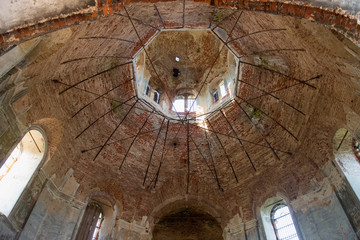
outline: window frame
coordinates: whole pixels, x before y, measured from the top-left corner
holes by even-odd
[[[290,239],[290,240],[296,237],[299,239],[300,239],[298,232],[293,216],[292,216],[290,207],[286,204],[282,202],[280,203],[278,203],[273,206],[270,213],[270,220],[273,227],[274,232],[277,240],[285,240]],[[284,238],[280,238],[278,231],[279,230],[276,226],[275,220],[286,216],[289,215],[290,215],[290,220],[291,218],[292,223],[285,226],[285,227],[293,225],[296,235],[295,237],[295,234],[293,238],[289,238],[289,236],[288,236]],[[289,213],[278,218],[274,219],[275,212],[285,207],[287,207],[289,211]],[[289,235],[292,236],[294,235]]]

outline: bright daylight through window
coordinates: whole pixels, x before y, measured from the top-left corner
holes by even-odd
[[[280,204],[282,205],[275,206],[272,211],[271,218],[274,229],[278,240],[299,240],[293,221],[288,207],[286,205]]]

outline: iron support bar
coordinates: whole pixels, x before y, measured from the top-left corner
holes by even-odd
[[[130,18],[133,20],[145,26],[151,27],[152,28],[158,31],[160,31],[160,29],[150,24],[146,23],[139,19],[135,18]],[[116,15],[124,17],[129,18],[129,17],[120,13],[113,13]]]
[[[93,160],[94,161],[101,152],[106,145],[107,143],[113,135],[123,122],[131,111],[138,101],[135,101],[135,102],[129,110],[124,117],[116,127],[107,139],[100,149],[95,156]]]
[[[132,146],[136,140],[140,133],[142,129],[143,129],[147,122],[149,118],[152,114],[154,112],[151,112],[147,117],[145,121],[141,127],[138,131],[130,145],[121,163],[119,167],[119,171],[122,168],[123,164],[125,161],[128,154],[129,153]]]
[[[125,84],[134,80],[132,77],[131,79],[127,80],[124,82],[114,87],[102,94],[98,96],[94,99],[79,109],[72,117],[73,118],[84,109],[100,98],[114,90]]]
[[[280,160],[280,159],[276,152],[275,151],[275,150],[268,141],[256,124],[254,124],[251,118],[236,99],[235,100],[235,101],[238,106],[247,117],[248,119],[255,128],[257,131],[262,137],[266,143],[273,153],[275,157],[279,160]]]
[[[227,16],[223,19],[218,22],[218,24],[214,26],[211,30],[213,30],[219,26],[220,24],[221,23],[229,18],[237,12],[239,11],[235,11],[233,12]]]
[[[230,159],[226,151],[226,150],[223,145],[220,139],[216,133],[215,132],[216,139],[217,139],[219,143],[222,148],[225,155],[232,170],[232,171],[237,183],[238,183],[238,179],[232,164]],[[211,129],[213,129],[213,128],[209,120],[206,120],[208,123]]]
[[[147,168],[146,171],[143,182],[143,186],[144,186],[147,176],[148,172],[151,162],[155,148],[160,134],[163,124],[165,120],[165,118],[163,118],[163,120],[159,129],[156,139],[154,143],[154,146],[153,146],[149,161],[148,162]]]
[[[239,64],[240,63],[248,65],[262,69],[268,71],[278,74],[287,78],[290,79],[294,80],[298,82],[306,85],[314,89],[316,89],[316,87],[310,84],[305,81],[292,77],[279,71],[275,70],[259,65],[258,65],[251,63],[246,62],[239,60]]]
[[[186,192],[188,195],[189,190],[189,186],[190,172],[190,155],[189,138],[189,120],[187,120],[187,168],[188,166],[187,171],[187,183]]]
[[[94,121],[78,134],[75,138],[76,139],[81,135],[88,129],[95,124],[95,123],[106,115],[113,111],[117,108],[134,98],[136,96],[132,96],[132,97],[128,99],[124,102],[121,103],[115,108],[108,111],[102,115]],[[133,108],[134,105],[130,106]]]
[[[243,38],[246,37],[256,34],[265,32],[274,31],[281,31],[288,30],[283,28],[281,29],[267,29],[254,32],[247,34],[237,38],[231,40],[226,43],[230,43],[232,42]]]
[[[184,29],[185,25],[185,0],[183,0],[183,9],[182,22],[182,26]]]
[[[340,143],[337,148],[337,152],[338,151],[342,144],[348,133],[348,130],[347,130],[344,135]]]
[[[92,56],[88,57],[84,57],[72,59],[61,62],[61,64],[64,64],[76,61],[84,60],[88,59],[105,58],[115,58],[126,59],[131,60],[134,58],[130,57],[116,56]]]
[[[156,5],[154,3],[154,6],[160,19],[164,29],[166,28],[160,13]]]
[[[301,114],[305,116],[306,114],[292,105],[283,100],[269,92],[266,91],[254,85],[239,79],[238,81],[246,84],[272,97],[281,102],[290,107]]]
[[[216,179],[219,190],[221,190],[223,193],[224,191],[220,184],[220,181],[219,181],[216,169],[214,161],[212,154],[209,139],[208,141],[207,131],[204,131],[206,140],[207,142],[207,144],[210,156],[213,166],[214,170],[214,172]]]
[[[164,142],[162,152],[161,158],[158,170],[156,174],[155,182],[154,184],[154,188],[155,188],[157,183],[160,170],[163,160],[165,148],[166,147],[167,137],[169,125],[170,121],[168,119],[165,135]]]
[[[34,142],[35,145],[39,152],[40,154],[41,152],[41,151],[39,147],[32,134],[30,130],[29,133],[29,134]]]
[[[195,142],[193,138],[190,136],[190,139],[194,144],[197,150],[203,159],[208,168],[211,173],[212,173],[213,177],[215,177],[214,174],[211,169],[210,166],[207,161],[205,157],[202,153],[198,146]]]
[[[126,42],[136,44],[142,46],[144,46],[144,44],[129,40],[125,39],[112,37],[100,36],[91,36],[89,37],[81,37],[78,39],[102,39],[113,40],[117,40]]]
[[[223,116],[230,127],[232,131],[238,140],[238,141],[246,154],[248,159],[251,164],[252,168],[253,168],[255,172],[256,170],[256,169],[253,162],[252,162],[251,158],[244,145],[238,136],[235,130],[228,119],[223,111],[224,110],[220,110],[221,114],[222,112],[222,116]]]
[[[72,88],[75,87],[81,83],[82,83],[91,79],[95,77],[110,71],[119,67],[127,65],[132,63],[132,61],[124,63],[117,65],[115,65],[115,66],[108,69],[95,74],[80,81],[74,84],[63,90],[59,93],[59,95],[63,94],[63,93]]]
[[[299,141],[297,137],[289,130],[278,121],[272,117],[267,113],[263,111],[259,108],[258,108],[252,104],[248,101],[238,96],[236,96],[244,102],[248,104],[254,108],[257,109],[266,116],[272,120],[277,124],[283,129],[291,135],[295,140]]]
[[[239,56],[239,58],[241,58],[251,56],[257,55],[261,53],[275,52],[286,51],[304,51],[305,53],[305,49],[293,49],[282,48],[278,49],[271,49],[255,52],[251,53],[253,54],[248,54]]]

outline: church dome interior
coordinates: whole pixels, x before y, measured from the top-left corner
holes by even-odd
[[[222,240],[358,239],[360,235],[360,82],[360,3],[355,0],[340,4],[329,1],[203,1],[121,1],[117,0],[53,1],[40,0],[27,3],[5,0],[0,11],[0,239],[21,239]]]

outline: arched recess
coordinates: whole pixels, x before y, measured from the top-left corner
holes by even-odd
[[[203,201],[195,197],[191,197],[187,196],[187,198],[181,198],[171,199],[159,205],[150,216],[149,220],[152,231],[151,230],[153,240],[160,240],[171,239],[175,240],[186,239],[191,239],[195,240],[199,239],[218,240],[223,240],[223,232],[225,220],[225,216],[221,214],[223,211],[205,201]]]
[[[335,134],[333,140],[333,149],[335,160],[342,173],[345,177],[349,183],[358,199],[360,199],[360,159],[356,157],[354,144],[357,142],[359,143],[359,139],[356,139],[350,131],[345,128],[339,128]]]
[[[73,239],[79,240],[92,239],[100,240],[101,239],[111,239],[111,234],[115,224],[118,213],[118,207],[115,200],[108,194],[104,192],[93,192],[88,196],[86,200],[86,204],[79,219],[76,229],[73,235]],[[90,220],[91,223],[93,217],[95,217],[94,224],[88,224]],[[88,233],[91,232],[91,234]]]
[[[31,183],[33,178],[47,156],[47,139],[45,133],[41,128],[34,126],[27,130],[20,141],[16,144],[7,158],[1,163],[0,172],[0,212],[8,217],[27,185]]]
[[[291,207],[285,197],[279,195],[274,197],[268,198],[260,208],[260,213],[262,224],[263,230],[267,240],[288,239],[296,240],[301,239],[301,234],[299,230],[298,226]],[[288,212],[284,211],[279,214],[283,216],[278,216],[277,210],[282,209],[285,209],[281,207],[288,207]],[[276,224],[277,219],[286,220]],[[283,228],[284,231],[280,234],[278,228]]]

